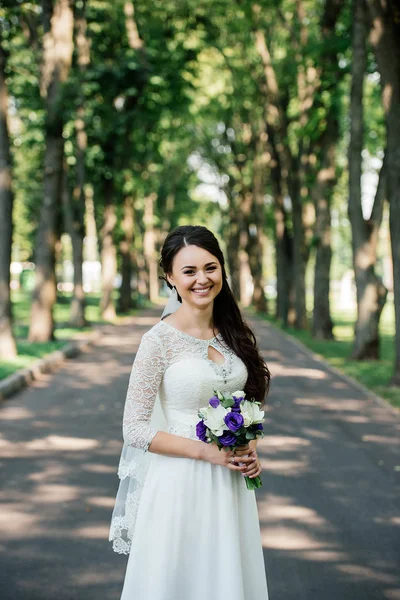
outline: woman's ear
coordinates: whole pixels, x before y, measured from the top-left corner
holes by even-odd
[[[172,282],[171,276],[170,278],[167,274],[166,276],[167,280],[169,284],[173,287],[174,285],[173,280]]]

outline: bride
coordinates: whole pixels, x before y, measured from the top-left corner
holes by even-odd
[[[243,476],[255,477],[262,473],[255,440],[233,451],[220,450],[215,444],[207,444],[197,438],[198,409],[206,405],[215,390],[230,392],[244,389],[247,398],[263,402],[269,383],[269,372],[258,351],[254,334],[244,322],[227,280],[222,252],[214,235],[203,226],[182,226],[171,231],[166,238],[161,253],[160,265],[172,294],[161,320],[143,335],[131,372],[123,417],[124,444],[118,471],[121,479],[111,523],[110,539],[116,552],[129,554],[121,600],[198,600],[224,598],[231,600],[268,600],[268,593],[255,494],[247,489]]]

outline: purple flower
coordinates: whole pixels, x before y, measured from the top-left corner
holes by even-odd
[[[244,398],[238,398],[233,396],[234,402],[234,404],[231,409],[232,412],[240,413],[240,406],[243,399]]]
[[[213,407],[213,408],[217,408],[220,404],[220,402],[219,398],[215,395],[209,400],[209,405]]]
[[[225,431],[222,436],[218,438],[220,442],[223,446],[228,446],[235,445],[237,437],[230,431]]]
[[[232,432],[236,432],[243,426],[244,422],[243,416],[239,413],[235,412],[228,412],[224,418],[224,421],[228,427]]]
[[[207,428],[205,425],[203,420],[202,420],[198,422],[196,426],[196,434],[199,439],[204,442],[207,442],[207,438],[206,435]]]
[[[254,424],[251,426],[253,430],[263,430],[263,425],[260,423],[256,424]]]

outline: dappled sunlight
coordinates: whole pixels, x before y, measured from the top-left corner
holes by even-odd
[[[57,461],[53,461],[46,466],[42,467],[39,471],[31,473],[27,476],[27,480],[35,482],[42,482],[48,480],[48,479],[64,477],[68,476],[70,469],[65,466],[67,465],[61,465]]]
[[[40,519],[37,515],[31,514],[26,514],[24,503],[5,503],[1,502],[0,519],[0,535],[1,539],[6,540],[23,539],[27,537],[34,537],[39,533],[40,529],[38,526]]]
[[[268,448],[272,447],[281,449],[284,451],[291,451],[298,448],[311,445],[311,441],[303,438],[287,436],[271,435],[266,438],[264,442],[264,446]]]
[[[35,492],[31,496],[31,501],[35,503],[41,502],[45,504],[64,502],[70,502],[79,498],[81,493],[78,487],[69,485],[53,484],[46,484],[42,485],[38,485],[35,489]]]
[[[400,520],[395,493],[390,494],[385,487],[387,472],[394,478],[398,473],[391,468],[400,464],[395,421],[382,408],[323,369],[300,352],[290,352],[286,343],[268,336],[271,351],[284,367],[274,362],[271,395],[267,400],[264,438],[257,443],[264,485],[256,493],[262,540],[275,598],[286,597],[281,582],[283,570],[291,573],[298,586],[306,573],[308,599],[323,598],[325,585],[337,585],[337,598],[344,597],[349,585],[360,587],[358,598],[375,596],[395,600],[400,583],[396,575],[395,557],[384,549],[394,547],[399,532]],[[121,422],[128,380],[135,348],[148,324],[144,316],[144,327],[133,326],[117,345],[116,328],[110,328],[93,356],[89,353],[65,364],[40,390],[31,388],[8,404],[0,446],[5,481],[0,493],[0,538],[6,548],[7,566],[30,564],[36,566],[16,584],[32,600],[42,600],[42,582],[48,579],[48,571],[56,563],[64,573],[64,560],[68,565],[62,583],[72,598],[84,597],[89,589],[93,597],[105,598],[103,590],[111,581],[114,592],[107,600],[119,597],[126,559],[112,553],[108,540],[110,519],[119,482],[117,475],[118,461],[123,442]],[[54,583],[46,598],[58,596],[58,581]],[[0,409],[0,418],[6,413]]]
[[[274,473],[279,473],[284,476],[299,476],[308,470],[308,465],[307,461],[303,460],[270,460],[262,459],[261,462],[262,468],[269,472]]]
[[[74,530],[70,532],[70,536],[81,539],[83,538],[104,540],[104,541],[108,539],[109,531],[109,526],[104,524],[105,525],[95,525],[82,527]]]
[[[319,439],[323,439],[326,440],[331,439],[331,434],[327,433],[327,432],[307,427],[303,427],[303,432],[306,436]]]
[[[383,436],[371,435],[365,435],[361,438],[363,442],[366,442],[378,444],[383,444],[400,445],[400,438],[396,437]]]
[[[96,497],[88,498],[86,501],[89,505],[98,506],[98,507],[107,508],[112,510],[114,506],[115,500],[115,496],[112,496],[108,497]]]
[[[3,457],[16,457],[29,456],[32,452],[36,453],[49,451],[56,452],[72,451],[73,452],[95,448],[99,446],[99,441],[92,439],[88,439],[50,435],[43,438],[37,439],[27,442],[13,442],[4,439],[0,439],[0,450]]]
[[[330,376],[327,373],[320,369],[305,368],[290,366],[286,364],[281,364],[273,366],[274,376],[295,377],[303,377],[308,379],[312,379],[319,380],[326,379]]]
[[[326,544],[315,539],[310,531],[300,531],[293,527],[269,526],[267,531],[262,530],[261,534],[263,547],[272,549],[287,550],[313,550],[326,548]]]
[[[32,419],[34,417],[34,413],[30,410],[24,407],[13,406],[11,405],[6,405],[1,409],[0,414],[0,421],[4,420],[5,421],[11,420],[16,421],[28,419]]]
[[[381,582],[387,584],[396,584],[398,581],[398,577],[390,575],[369,567],[362,566],[355,564],[341,564],[336,566],[337,570],[342,572],[353,577],[357,580],[363,580],[368,579]]]
[[[93,473],[98,473],[115,474],[115,468],[116,467],[99,464],[82,464],[81,467],[82,470],[87,471]]]

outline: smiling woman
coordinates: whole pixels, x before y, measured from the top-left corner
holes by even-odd
[[[220,451],[216,444],[201,442],[197,436],[198,412],[219,389],[229,392],[245,389],[248,398],[262,402],[268,389],[269,372],[258,351],[254,335],[243,319],[227,281],[223,255],[215,236],[203,226],[184,226],[173,230],[167,237],[162,248],[160,265],[176,299],[174,308],[143,336],[132,369],[123,418],[124,446],[119,467],[121,481],[111,525],[110,538],[117,553],[130,553],[121,600],[136,598],[143,600],[196,600],[226,596],[233,600],[268,600],[268,595],[256,501],[253,491],[249,491],[242,476],[257,477],[261,472],[255,440],[246,445]],[[199,586],[199,573],[205,574]]]

